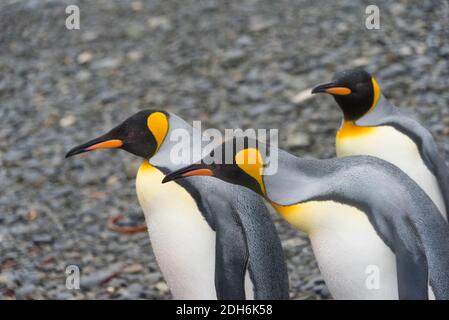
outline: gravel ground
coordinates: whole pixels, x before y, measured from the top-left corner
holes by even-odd
[[[308,0],[173,1],[169,0],[137,1],[18,1],[2,0],[0,9],[0,299],[165,299],[171,296],[156,264],[147,234],[122,235],[108,229],[106,223],[109,217],[124,212],[128,224],[140,223],[144,220],[135,195],[134,178],[140,160],[124,152],[103,151],[66,160],[63,155],[71,147],[104,132],[141,108],[157,108],[173,111],[188,120],[201,119],[204,127],[227,128],[279,128],[282,147],[298,155],[326,158],[334,155],[334,135],[340,120],[340,112],[331,98],[319,96],[308,99],[301,93],[315,84],[329,80],[336,70],[365,64],[377,77],[385,94],[396,104],[413,112],[435,135],[445,157],[449,160],[449,6],[447,1],[344,1]],[[274,215],[288,261],[292,299],[331,298],[321,278],[307,238]],[[65,6],[76,3],[81,9],[81,30],[70,31],[65,28]],[[381,30],[365,29],[365,7],[375,2],[381,9]],[[65,288],[65,267],[71,264],[79,265],[82,272],[80,291]]]

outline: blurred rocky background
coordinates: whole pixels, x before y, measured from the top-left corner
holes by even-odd
[[[126,152],[101,151],[65,160],[64,155],[69,148],[106,131],[140,109],[154,108],[172,111],[189,121],[200,118],[204,128],[280,128],[281,146],[300,156],[334,157],[334,135],[340,123],[340,113],[332,98],[324,96],[309,97],[308,92],[313,85],[330,80],[335,71],[354,66],[366,66],[378,79],[385,95],[397,105],[414,113],[434,133],[445,157],[449,160],[449,6],[446,0],[351,1],[303,0],[253,0],[223,1],[217,0],[85,1],[1,0],[0,5],[0,299],[167,299],[170,294],[156,263],[147,234],[122,235],[109,229],[106,221],[118,214],[126,215],[121,225],[135,225],[144,222],[135,194],[134,179],[140,160]],[[288,262],[292,299],[330,299],[306,237],[273,215],[282,240]],[[374,3],[380,7],[381,30],[366,30],[365,25],[365,7]],[[77,4],[81,12],[81,30],[65,29],[66,5]],[[65,285],[67,265],[78,265],[81,270],[81,290],[68,290]]]

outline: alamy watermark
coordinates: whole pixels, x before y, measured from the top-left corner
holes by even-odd
[[[78,6],[74,5],[70,5],[66,7],[65,13],[68,14],[67,19],[66,17],[65,25],[68,30],[79,30],[80,28],[80,10]]]
[[[380,268],[376,265],[368,265],[365,270],[365,274],[367,275],[365,281],[365,285],[368,290],[378,290],[380,287]]]
[[[69,290],[79,290],[80,288],[80,270],[78,266],[76,265],[68,265],[65,270],[66,278],[66,288]]]
[[[278,129],[225,129],[223,134],[217,129],[211,128],[201,131],[201,121],[194,121],[192,131],[181,128],[173,129],[166,138],[171,142],[170,161],[176,165],[186,165],[199,162],[202,158],[204,163],[209,164],[232,164],[236,162],[234,158],[233,147],[237,150],[245,149],[256,148],[263,160],[263,175],[272,175],[276,173],[278,168]],[[257,158],[255,153],[250,153],[245,160],[246,164],[256,164],[260,159]],[[226,143],[224,149],[218,147],[225,141],[231,142],[232,138],[234,143]]]
[[[365,27],[369,30],[376,30],[380,29],[380,11],[378,6],[374,5],[368,5],[365,10],[366,17],[365,22]]]

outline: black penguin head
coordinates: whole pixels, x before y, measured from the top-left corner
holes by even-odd
[[[264,164],[264,159],[257,146],[257,140],[254,140],[242,137],[236,137],[225,141],[212,150],[210,154],[202,158],[201,162],[180,169],[172,172],[164,177],[162,183],[191,176],[212,176],[233,184],[244,186],[265,197],[265,190],[262,177]]]
[[[160,111],[144,110],[135,114],[107,133],[97,138],[75,147],[66,154],[66,158],[78,154],[98,149],[118,148],[129,152],[135,155],[145,158],[150,158],[156,153],[162,143],[168,131],[169,125],[168,114]]]
[[[312,93],[327,93],[333,95],[333,96],[340,107],[346,121],[354,121],[360,118],[368,112],[376,104],[380,94],[379,88],[374,78],[367,72],[360,68],[354,68],[356,69],[347,70],[337,73],[331,82],[319,85],[312,89]]]

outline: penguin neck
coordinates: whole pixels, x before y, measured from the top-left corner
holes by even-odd
[[[202,143],[201,138],[201,133],[186,122],[170,112],[169,129],[166,136],[157,153],[148,159],[149,164],[163,172],[172,171],[179,169],[197,161],[200,160]],[[199,138],[199,141],[194,140]]]
[[[338,164],[335,159],[325,160],[299,158],[279,149],[278,162],[278,171],[272,175],[263,177],[266,193],[268,200],[275,204],[283,206],[288,206],[293,204],[300,203],[323,197],[328,193],[331,187],[326,181],[330,180],[323,178],[332,176],[338,169]]]
[[[355,120],[348,120],[344,118],[342,122],[341,126],[337,134],[337,144],[340,139],[358,137],[367,134],[371,134],[374,129],[373,127],[387,116],[392,114],[394,112],[395,108],[381,93],[371,108],[362,116]]]
[[[341,198],[334,192],[342,187],[342,177],[341,173],[347,168],[348,162],[335,159],[318,160],[316,159],[302,159],[296,158],[290,155],[290,159],[284,159],[281,161],[291,163],[287,166],[281,165],[278,173],[269,178],[265,179],[267,194],[270,201],[277,213],[293,226],[311,236],[320,226],[329,225],[328,221],[333,221],[331,217],[337,217],[342,205]]]
[[[366,127],[379,125],[385,121],[386,117],[394,115],[400,111],[385,97],[381,93],[377,102],[373,108],[367,113],[363,116],[355,121],[354,125],[361,127]]]

